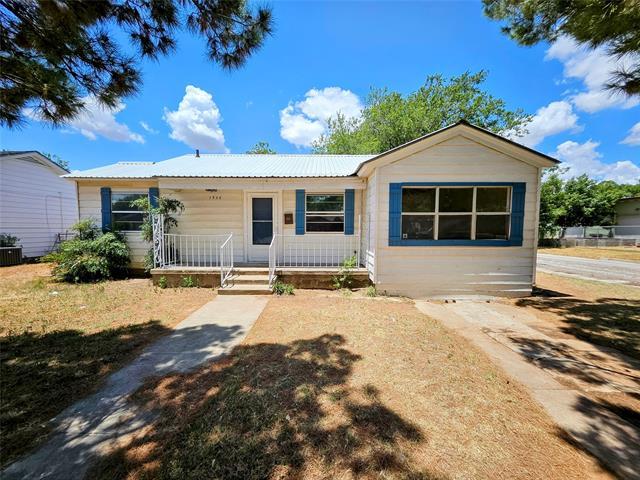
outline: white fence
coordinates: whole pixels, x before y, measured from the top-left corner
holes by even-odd
[[[559,237],[562,238],[601,239],[608,238],[636,238],[640,239],[640,225],[614,225],[612,226],[584,226],[566,227],[562,228]]]

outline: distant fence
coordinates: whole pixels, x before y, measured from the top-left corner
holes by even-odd
[[[561,246],[578,246],[593,247],[616,246],[640,246],[640,226],[630,225],[615,225],[613,226],[583,226],[567,227],[560,229],[557,239]]]

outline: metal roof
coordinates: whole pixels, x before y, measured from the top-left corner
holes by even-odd
[[[159,162],[123,162],[65,175],[69,178],[147,178],[170,177],[208,177],[265,178],[278,177],[282,178],[305,177],[343,177],[355,175],[360,164],[376,156],[374,155],[334,155],[312,154],[202,154],[198,157],[194,154],[189,154]]]

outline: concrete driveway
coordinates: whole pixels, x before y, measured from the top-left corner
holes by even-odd
[[[268,302],[268,297],[246,296],[226,296],[215,298],[185,319],[172,332],[145,349],[139,357],[130,364],[108,378],[103,388],[93,395],[73,405],[52,420],[55,430],[47,441],[37,450],[9,466],[0,476],[3,480],[28,479],[66,480],[83,478],[93,460],[148,425],[153,418],[129,401],[129,395],[139,388],[148,377],[163,376],[173,372],[186,372],[206,362],[214,360],[226,354],[243,339]]]
[[[592,259],[558,255],[538,253],[537,265],[538,271],[606,282],[640,286],[640,263],[629,262],[616,260]]]
[[[607,402],[590,393],[640,395],[640,363],[612,349],[598,346],[575,339],[546,334],[540,327],[541,320],[523,308],[507,304],[466,301],[454,303],[416,301],[417,308],[468,339],[486,353],[511,376],[529,389],[536,400],[563,431],[575,442],[602,462],[622,478],[640,479],[640,428],[621,417]]]

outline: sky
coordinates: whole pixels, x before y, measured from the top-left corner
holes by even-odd
[[[521,108],[533,116],[526,136],[515,140],[559,159],[569,168],[565,176],[587,173],[594,178],[636,183],[640,178],[640,97],[613,96],[602,87],[618,62],[629,63],[629,58],[611,59],[603,49],[589,50],[564,37],[552,44],[521,47],[500,32],[500,24],[485,17],[479,0],[426,2],[271,2],[276,31],[240,70],[225,71],[207,59],[203,40],[184,32],[179,34],[177,51],[157,61],[141,61],[144,84],[136,96],[124,99],[118,108],[106,111],[88,97],[85,112],[70,124],[54,129],[32,118],[19,130],[0,129],[0,148],[10,150],[37,150],[56,155],[69,162],[72,170],[81,170],[123,161],[159,161],[195,151],[242,153],[259,141],[266,141],[279,153],[310,152],[311,143],[326,130],[327,119],[338,112],[357,118],[370,89],[382,87],[407,94],[422,86],[427,76],[438,73],[448,77],[483,69],[489,72],[484,87],[491,94],[504,100],[511,109]]]

